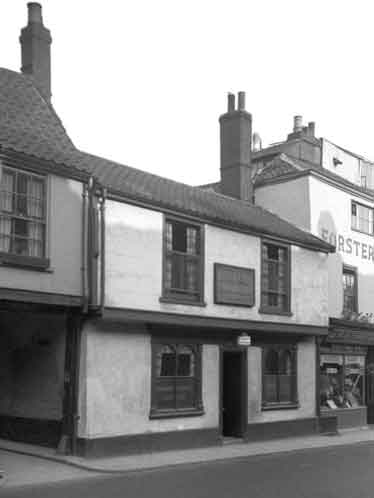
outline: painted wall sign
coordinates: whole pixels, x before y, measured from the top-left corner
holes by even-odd
[[[255,273],[253,269],[232,266],[215,263],[214,266],[214,302],[217,304],[222,304],[252,307],[255,303]]]
[[[351,254],[365,260],[369,260],[374,262],[374,245],[363,243],[351,237],[346,237],[340,234],[336,234],[324,228],[322,228],[320,232],[321,238],[333,245],[335,245],[337,251],[342,253]]]

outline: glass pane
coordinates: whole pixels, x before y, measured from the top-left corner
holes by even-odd
[[[278,353],[276,350],[270,349],[265,351],[265,355],[264,370],[265,374],[277,374],[279,370],[278,357]]]
[[[176,407],[179,409],[187,408],[191,408],[195,406],[195,379],[191,378],[176,378]]]
[[[279,401],[282,402],[292,402],[293,400],[292,386],[293,384],[293,375],[279,375]]]
[[[321,406],[331,409],[335,409],[344,407],[343,384],[343,355],[327,355],[321,355],[320,372],[320,400]]]
[[[175,409],[176,405],[175,392],[175,380],[166,378],[158,378],[155,385],[155,391],[157,408],[162,409]]]
[[[187,251],[187,232],[186,227],[184,224],[177,222],[173,222],[172,225],[172,250],[186,253]]]
[[[176,354],[174,353],[162,353],[161,361],[161,365],[160,376],[173,377],[176,375]]]
[[[365,358],[358,356],[345,356],[345,361],[344,395],[345,404],[348,407],[357,407],[364,404],[364,385],[365,363]]]
[[[277,375],[271,375],[267,374],[263,376],[263,383],[264,381],[263,390],[264,402],[273,403],[271,402],[275,403],[278,401],[277,390]]]
[[[11,212],[13,211],[13,203],[14,181],[14,175],[8,172],[3,170],[1,178],[0,189],[0,211]]]

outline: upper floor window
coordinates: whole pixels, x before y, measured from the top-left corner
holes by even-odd
[[[296,347],[288,345],[273,345],[263,348],[263,386],[262,403],[264,407],[271,407],[277,405],[287,405],[297,403],[297,372]]]
[[[41,176],[23,171],[2,167],[0,183],[0,252],[12,255],[39,258],[45,258],[45,234],[46,216],[45,209],[46,193],[45,178]]]
[[[263,242],[262,247],[261,289],[261,311],[276,313],[286,313],[290,312],[290,250],[288,246],[282,246],[271,243]]]
[[[352,221],[351,224],[352,229],[356,230],[372,235],[374,234],[374,212],[373,208],[360,204],[356,202],[352,202],[351,209],[351,217]]]
[[[366,162],[362,162],[361,160],[360,169],[360,176],[361,186],[365,188],[369,188],[372,189],[373,187],[373,164]]]
[[[357,312],[357,274],[356,269],[353,268],[343,267],[343,312],[350,313]]]
[[[202,410],[201,377],[201,347],[198,345],[154,343],[152,346],[152,387],[151,416],[167,416],[191,414],[201,414]]]
[[[192,302],[202,302],[203,270],[202,229],[200,225],[196,225],[181,221],[167,218],[165,222],[164,263],[163,290],[164,298]]]

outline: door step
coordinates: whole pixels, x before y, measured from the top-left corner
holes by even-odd
[[[230,445],[244,443],[244,439],[241,437],[223,437],[222,440],[222,445]]]

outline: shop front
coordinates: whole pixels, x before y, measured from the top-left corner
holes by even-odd
[[[370,423],[372,417],[374,398],[373,382],[374,376],[374,371],[371,367],[371,359],[374,349],[374,328],[366,323],[359,324],[340,320],[331,320],[331,325],[328,336],[324,340],[320,348],[320,414],[322,418],[333,416],[337,418],[337,428],[362,427]]]

